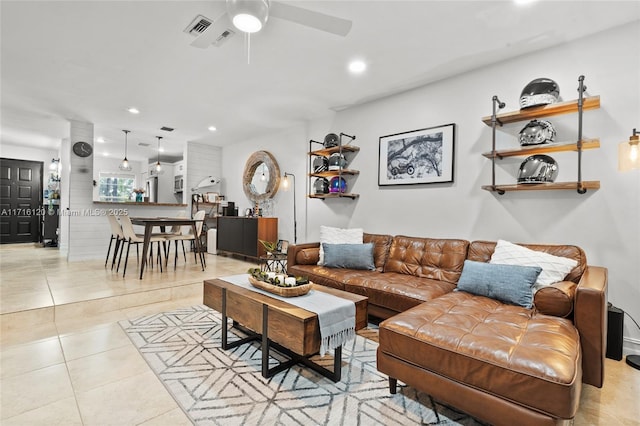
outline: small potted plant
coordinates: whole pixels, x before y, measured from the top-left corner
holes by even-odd
[[[143,195],[145,192],[146,191],[142,188],[134,188],[133,191],[136,194],[135,197],[136,202],[142,202],[143,200]]]
[[[277,243],[263,240],[259,240],[265,249],[268,255],[272,255],[272,253],[276,251],[277,245]]]

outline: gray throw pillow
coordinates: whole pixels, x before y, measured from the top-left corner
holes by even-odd
[[[323,243],[324,259],[324,266],[332,268],[361,269],[359,270],[375,270],[375,266],[373,256],[373,243],[357,244],[333,244]]]
[[[532,308],[533,296],[532,288],[542,270],[541,267],[495,264],[465,260],[462,272],[456,289],[474,294],[484,296],[504,302],[522,306],[526,308]]]

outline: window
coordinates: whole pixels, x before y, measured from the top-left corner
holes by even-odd
[[[99,200],[102,201],[118,202],[129,201],[131,200],[131,195],[135,186],[135,175],[130,174],[99,173]]]

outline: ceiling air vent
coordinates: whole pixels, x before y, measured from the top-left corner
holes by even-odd
[[[174,128],[166,127],[168,126],[164,126],[160,128],[161,130],[165,131],[170,132],[174,131]]]
[[[138,146],[146,147],[150,146],[150,144],[145,142],[140,142],[139,141]]]
[[[204,15],[198,15],[189,25],[184,31],[185,32],[192,35],[197,36],[203,32],[212,24],[212,20],[203,16]]]
[[[212,46],[219,47],[236,33],[230,28],[224,28],[230,25],[228,19],[221,19],[222,17],[217,20],[215,25],[219,28],[212,28],[213,31],[217,32],[217,36],[212,43]],[[184,31],[184,32],[196,37],[200,36],[207,28],[214,24],[212,20],[202,15],[198,15],[193,20]]]

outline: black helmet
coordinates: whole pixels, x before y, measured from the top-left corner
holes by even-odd
[[[345,156],[339,153],[334,153],[329,157],[328,166],[328,170],[332,171],[337,170],[339,170],[346,167],[346,161]]]
[[[555,160],[551,157],[547,155],[532,155],[525,159],[523,163],[521,164],[518,177],[518,183],[543,183],[554,182],[557,176],[559,168]]]
[[[317,156],[313,161],[313,170],[315,173],[327,171],[329,168],[329,162],[327,158],[323,156]]]
[[[541,144],[553,142],[556,136],[556,132],[552,124],[546,120],[531,120],[520,132],[518,138],[520,145],[524,146]]]
[[[333,147],[338,146],[339,142],[339,136],[333,133],[330,133],[325,136],[324,141],[324,148],[329,148]]]
[[[329,183],[328,179],[324,178],[317,178],[314,183],[314,190],[315,194],[325,194],[329,193]]]
[[[540,105],[544,105],[558,102],[559,98],[559,87],[554,80],[547,78],[540,78],[533,80],[525,86],[520,96],[520,105],[521,109]]]

